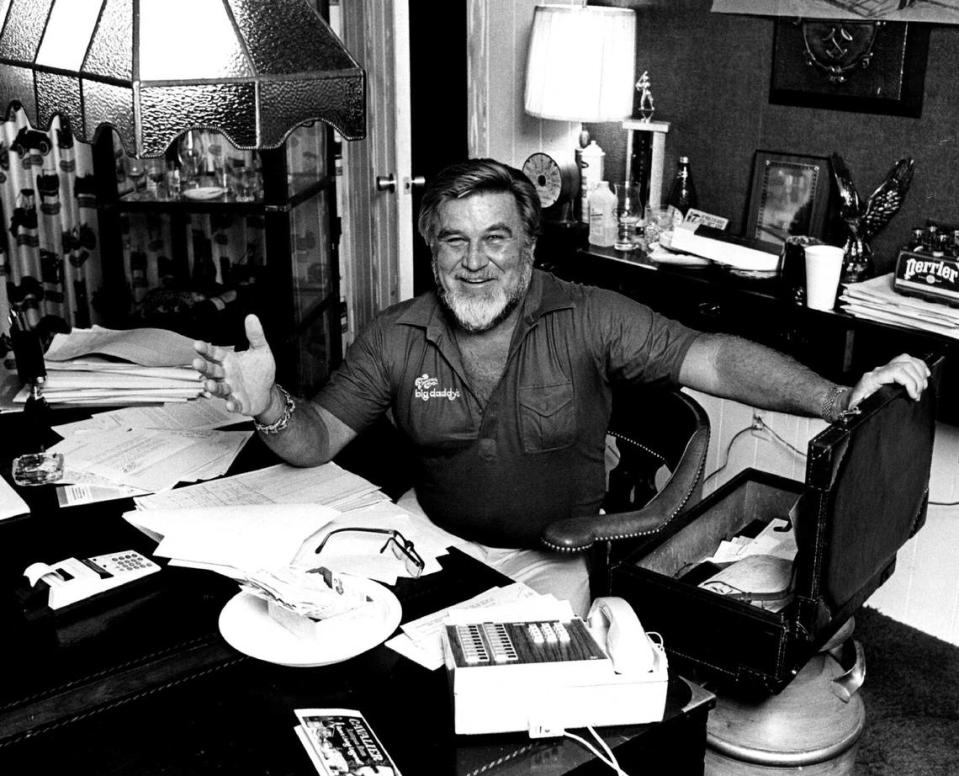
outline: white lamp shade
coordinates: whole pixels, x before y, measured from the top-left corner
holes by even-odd
[[[535,6],[526,75],[525,109],[528,114],[543,118],[585,122],[621,121],[631,115],[635,80],[635,46],[636,16],[634,10],[602,7],[541,5]]]

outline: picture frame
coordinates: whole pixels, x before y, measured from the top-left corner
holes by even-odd
[[[921,118],[929,37],[929,25],[904,22],[862,21],[839,19],[807,19],[789,20],[780,18],[775,21],[769,103],[776,104]]]
[[[823,239],[831,190],[831,169],[828,157],[791,154],[757,149],[754,157],[744,237],[782,247],[789,235],[803,235]]]

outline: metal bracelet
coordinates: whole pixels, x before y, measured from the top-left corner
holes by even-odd
[[[282,414],[277,420],[269,424],[261,424],[254,417],[254,426],[257,431],[267,435],[272,435],[277,434],[285,430],[288,425],[296,406],[295,401],[288,391],[278,384],[275,385],[285,399],[285,405]]]
[[[820,416],[827,421],[832,423],[842,418],[845,412],[839,408],[839,404],[841,399],[849,389],[845,386],[839,385],[834,385],[823,399],[820,409]]]

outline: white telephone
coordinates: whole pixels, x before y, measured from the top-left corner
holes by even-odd
[[[668,662],[662,645],[648,638],[630,605],[623,598],[597,598],[586,620],[576,617],[542,620],[483,620],[483,610],[463,610],[450,616],[441,633],[445,660],[454,697],[454,729],[457,734],[478,734],[509,731],[527,731],[531,737],[549,737],[575,727],[647,723],[662,720],[668,681]]]
[[[617,597],[601,597],[594,600],[587,616],[587,622],[589,629],[599,644],[604,645],[617,674],[642,674],[653,670],[655,661],[653,647],[634,610],[624,599]]]
[[[31,587],[43,586],[47,587],[47,607],[56,610],[119,587],[124,584],[137,580],[161,570],[160,566],[135,551],[130,550],[83,559],[68,558],[52,565],[41,563],[32,564],[24,570],[24,575]]]

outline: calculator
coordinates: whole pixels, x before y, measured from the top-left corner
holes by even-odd
[[[125,584],[144,578],[161,570],[160,566],[136,551],[129,550],[86,558],[68,558],[53,564],[35,563],[25,569],[24,574],[32,588],[47,587],[47,605],[54,610],[68,606],[120,587]]]

